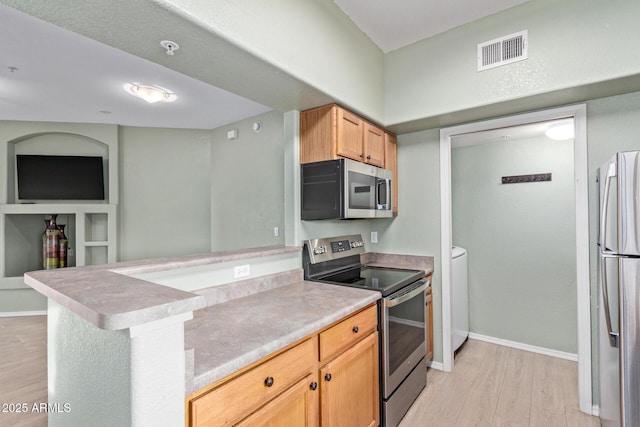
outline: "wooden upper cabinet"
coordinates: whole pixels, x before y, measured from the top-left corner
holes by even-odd
[[[369,123],[365,122],[364,129],[363,151],[364,157],[364,162],[383,168],[385,167],[385,132],[381,129]]]
[[[385,165],[384,130],[366,121],[359,116],[334,104],[324,106],[301,112],[300,119],[300,163],[307,163],[344,157],[382,167]]]
[[[384,159],[385,159],[384,168],[392,171],[392,212],[394,216],[398,214],[398,178],[397,155],[397,139],[396,135],[386,132],[385,131],[384,138],[385,138],[384,145],[385,154]]]
[[[337,143],[336,154],[340,156],[349,158],[360,161],[363,161],[364,156],[363,145],[364,123],[360,117],[341,108],[335,107],[337,110]]]
[[[338,110],[337,106],[329,105],[305,111],[300,113],[300,163],[308,163],[338,158],[336,151],[338,135],[338,120],[337,116]]]

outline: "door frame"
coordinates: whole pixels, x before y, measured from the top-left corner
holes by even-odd
[[[451,136],[565,118],[573,118],[575,130],[574,143],[574,165],[576,240],[577,323],[578,333],[578,383],[580,410],[586,413],[593,414],[591,362],[591,311],[589,255],[588,184],[587,144],[586,103],[522,114],[440,129],[441,245],[442,307],[443,367],[444,371],[452,371],[454,363],[451,334],[452,327],[451,308],[451,259],[452,237],[451,191]]]

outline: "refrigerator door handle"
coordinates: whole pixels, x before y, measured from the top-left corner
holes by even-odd
[[[607,242],[606,236],[608,220],[609,192],[610,194],[611,181],[616,175],[616,163],[614,162],[609,164],[606,179],[604,184],[603,197],[601,209],[600,224],[600,235],[601,249],[603,254],[610,254],[614,252],[608,251],[606,246]]]
[[[605,320],[607,328],[607,332],[609,339],[611,347],[618,348],[619,333],[613,331],[610,313],[606,268],[606,260],[611,257],[603,253],[600,258],[601,262],[601,282],[603,298],[603,307]]]

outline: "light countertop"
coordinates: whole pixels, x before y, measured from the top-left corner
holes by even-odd
[[[330,325],[380,299],[379,292],[303,280],[302,268],[189,292],[151,282],[134,276],[161,271],[203,266],[211,264],[298,252],[300,247],[275,246],[263,248],[124,262],[106,265],[30,272],[25,274],[25,283],[101,329],[114,330],[124,329],[189,312],[194,312],[194,318],[185,323],[186,386],[187,395]],[[362,264],[425,270],[427,274],[433,272],[433,258],[429,257],[368,253],[361,257]]]
[[[194,370],[192,384],[187,378],[187,393],[197,390],[242,368],[300,339],[312,334],[325,327],[378,300],[381,296],[378,292],[347,287],[300,280],[289,284],[223,303],[217,304],[196,312],[194,319],[185,323],[185,345],[187,349],[194,348]]]
[[[183,291],[134,277],[133,275],[213,264],[301,251],[299,247],[274,246],[254,249],[209,253],[183,256],[131,261],[104,265],[36,271],[25,273],[25,282],[40,293],[56,302],[101,329],[112,330],[125,329],[180,314],[197,310],[207,306],[207,298],[196,293]]]

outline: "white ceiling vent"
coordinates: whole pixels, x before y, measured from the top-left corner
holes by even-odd
[[[528,31],[526,30],[495,39],[477,45],[478,65],[478,71],[482,71],[488,69],[504,65],[523,60],[528,58]]]

